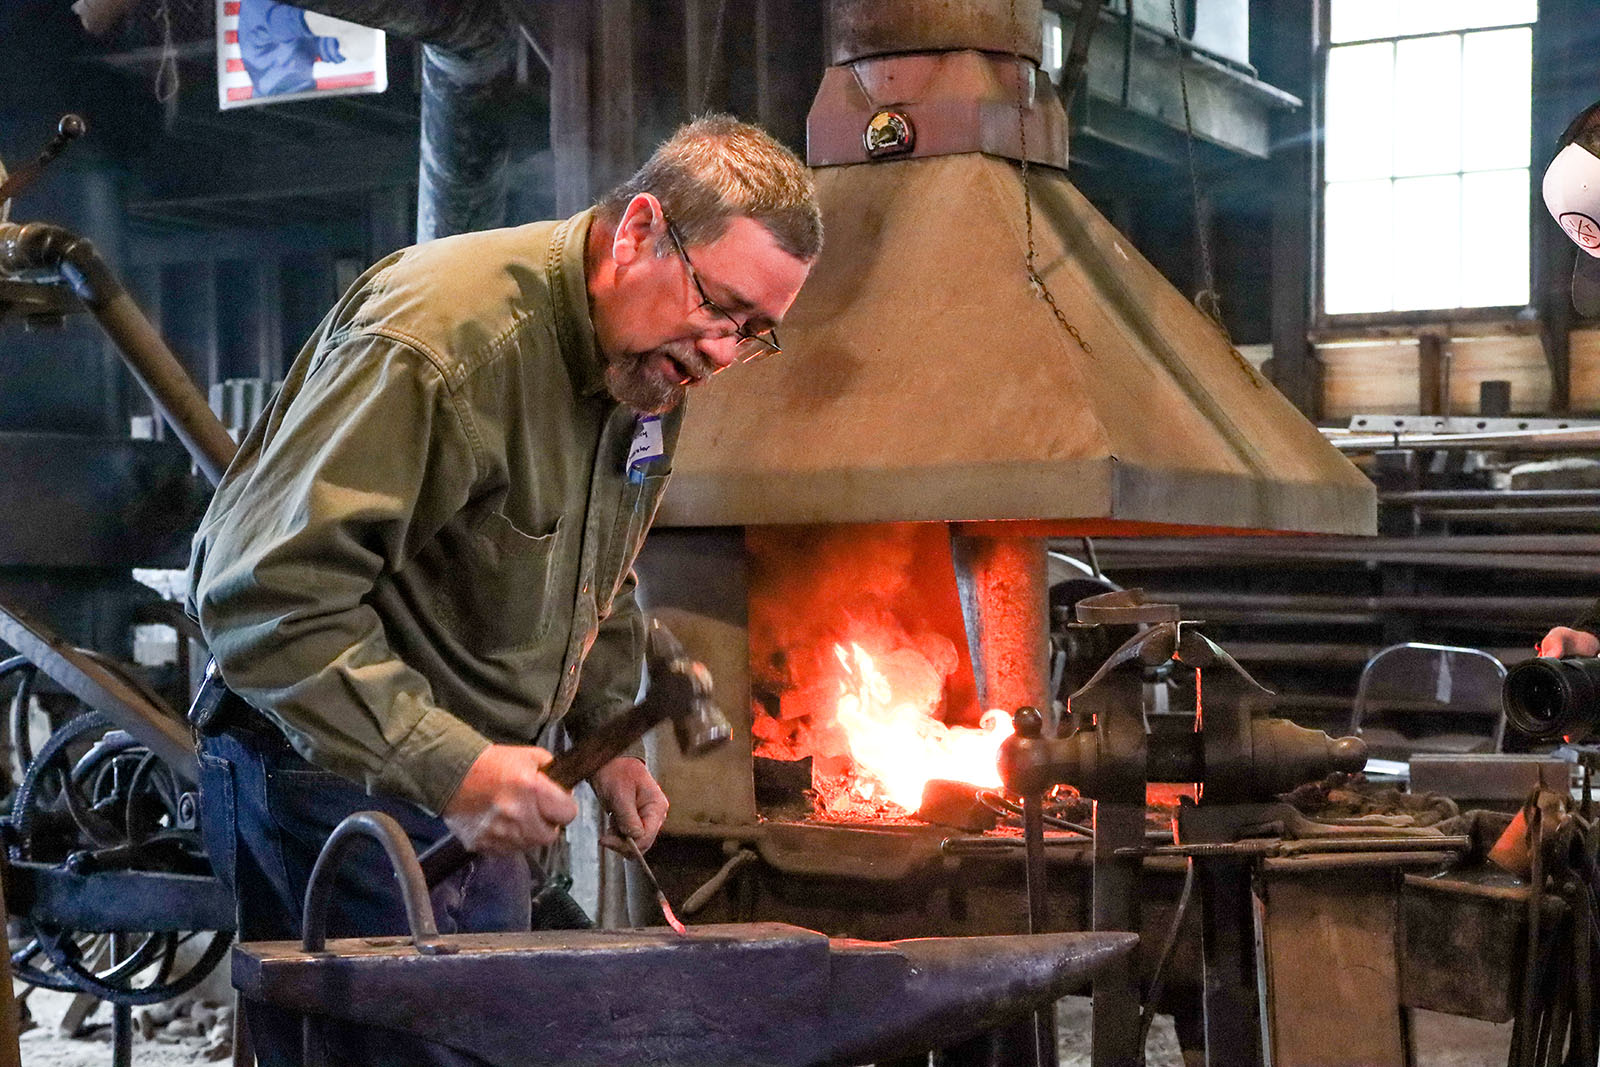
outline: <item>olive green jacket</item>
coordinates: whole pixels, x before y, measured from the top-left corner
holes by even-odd
[[[576,738],[632,705],[642,677],[643,629],[631,568],[666,481],[681,412],[663,419],[665,453],[630,480],[624,468],[639,419],[606,393],[587,301],[583,255],[591,215],[445,239],[397,252],[371,268],[337,304],[299,354],[280,392],[227,471],[194,541],[189,602],[229,686],[270,717],[307,760],[438,814],[488,743],[532,743],[556,719]]]

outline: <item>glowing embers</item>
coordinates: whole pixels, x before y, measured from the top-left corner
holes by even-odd
[[[1010,732],[1009,715],[981,716],[957,593],[948,530],[942,523],[859,526],[749,528],[745,534],[750,553],[750,632],[757,790],[779,778],[781,799],[763,803],[763,812],[778,818],[812,817],[832,821],[906,820],[919,806],[924,782],[937,776],[997,787],[996,757],[999,744]]]
[[[845,736],[854,765],[855,780],[848,790],[860,801],[886,800],[910,812],[918,809],[926,781],[939,778],[992,787],[1001,785],[996,764],[998,746],[1012,731],[1010,717],[1000,710],[986,711],[978,728],[945,725],[931,714],[942,698],[942,685],[930,693],[920,682],[934,674],[929,663],[913,650],[896,650],[882,668],[860,644],[852,643],[847,651],[842,645],[835,649],[844,672],[835,720]],[[884,667],[909,680],[897,689]],[[819,788],[819,804],[827,802]]]

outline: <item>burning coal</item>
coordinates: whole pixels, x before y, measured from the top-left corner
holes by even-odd
[[[978,714],[970,657],[966,650],[947,532],[942,525],[901,524],[865,527],[800,527],[751,529],[746,536],[752,559],[750,632],[754,689],[756,756],[781,760],[812,759],[815,814],[824,817],[857,819],[904,815],[917,809],[925,782],[938,777],[997,787],[996,753],[1011,726],[1005,713]]]

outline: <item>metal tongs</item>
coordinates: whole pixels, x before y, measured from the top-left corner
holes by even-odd
[[[679,935],[686,934],[686,927],[675,913],[664,891],[635,839],[619,834],[627,844],[633,858],[639,865],[653,889],[657,902],[668,925]]]

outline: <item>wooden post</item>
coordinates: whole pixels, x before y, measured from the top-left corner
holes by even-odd
[[[550,141],[553,155],[556,211],[561,217],[575,213],[591,203],[590,156],[590,94],[589,5],[572,3],[550,4]]]
[[[1313,420],[1321,414],[1319,369],[1309,338],[1317,255],[1316,211],[1317,153],[1321,132],[1315,127],[1319,90],[1315,44],[1320,16],[1319,3],[1276,5],[1269,0],[1251,0],[1250,27],[1271,25],[1271,31],[1251,35],[1263,79],[1302,98],[1305,106],[1293,112],[1275,112],[1271,119],[1271,297],[1272,381],[1296,407]]]
[[[1418,376],[1419,413],[1426,415],[1449,415],[1448,380],[1449,355],[1446,349],[1446,338],[1436,330],[1427,330],[1418,335],[1419,353]]]
[[[4,993],[4,1004],[0,1006],[0,1067],[21,1067],[19,1040],[20,1034],[20,1023],[9,961],[10,957],[9,941],[2,927],[0,930],[0,969],[0,988]],[[0,861],[0,918],[9,916],[4,900],[4,878],[5,864]]]

